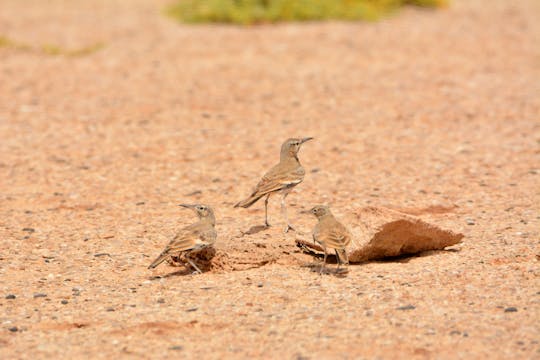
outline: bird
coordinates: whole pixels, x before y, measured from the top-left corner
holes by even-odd
[[[334,249],[338,262],[337,272],[341,264],[345,265],[349,264],[346,248],[351,241],[352,236],[348,229],[334,217],[328,206],[322,205],[318,205],[309,210],[318,220],[318,222],[313,231],[313,240],[324,248],[324,259],[320,269],[320,273],[321,275],[326,264],[327,254],[327,248]]]
[[[294,229],[289,222],[286,209],[286,198],[292,188],[304,181],[305,171],[298,159],[298,153],[302,144],[314,138],[310,137],[304,138],[289,138],[281,145],[280,162],[269,170],[261,179],[249,197],[237,203],[234,207],[240,207],[247,208],[251,206],[264,196],[265,198],[265,226],[269,228],[268,215],[268,203],[271,195],[278,192],[282,194],[281,205],[281,211],[286,223],[284,230],[285,233]]]
[[[181,254],[185,254],[185,258],[195,270],[195,273],[202,273],[198,266],[190,259],[190,254],[214,245],[217,235],[215,228],[215,218],[213,209],[209,206],[202,204],[180,204],[179,206],[194,210],[198,216],[199,221],[181,229],[169,243],[158,257],[150,264],[149,269],[153,269],[166,260],[173,256],[177,256]]]

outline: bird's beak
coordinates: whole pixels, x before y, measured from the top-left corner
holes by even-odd
[[[307,138],[302,138],[301,140],[301,144],[302,144],[308,141],[313,139],[313,137],[305,137]]]
[[[191,209],[194,208],[195,205],[189,204],[179,204],[179,206]]]
[[[313,207],[312,209],[304,210],[299,213],[303,214],[311,214],[313,210]]]

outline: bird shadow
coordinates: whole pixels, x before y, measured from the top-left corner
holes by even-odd
[[[333,267],[328,267],[326,266],[320,274],[320,267],[322,266],[322,262],[313,262],[311,263],[307,263],[300,266],[304,268],[308,268],[312,272],[323,275],[332,275],[339,278],[343,278],[347,277],[348,273],[348,268],[340,268],[339,270]],[[331,261],[327,261],[326,265],[331,264],[338,264],[335,258],[332,260],[329,258],[326,260],[331,260]]]
[[[173,257],[167,261],[170,267],[180,268],[172,272],[162,275],[157,275],[150,278],[150,280],[154,280],[164,278],[168,278],[178,276],[185,276],[193,274],[193,271],[190,266],[185,263],[186,262],[181,261],[179,257]]]
[[[254,226],[253,226],[246,231],[241,231],[242,235],[243,236],[247,235],[251,235],[256,234],[262,231],[269,229],[269,226],[263,225],[256,225]]]
[[[178,270],[162,275],[158,275],[152,276],[148,279],[151,280],[156,280],[169,278],[179,276],[185,276],[192,275],[193,271],[187,268],[183,269]]]

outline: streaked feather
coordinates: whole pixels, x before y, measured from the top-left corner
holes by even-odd
[[[259,182],[250,196],[246,199],[236,204],[235,207],[248,207],[252,205],[265,195],[295,186],[302,182],[305,174],[304,170],[298,161],[283,161],[269,170],[262,178]]]
[[[161,254],[155,259],[149,267],[150,269],[154,268],[163,262],[170,256],[178,255],[183,252],[200,249],[204,247],[213,245],[216,239],[217,235],[213,225],[213,224],[203,220],[181,229],[165,248]]]

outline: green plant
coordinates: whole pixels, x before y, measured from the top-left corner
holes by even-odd
[[[178,0],[178,2],[168,8],[167,12],[173,17],[185,22],[195,23],[204,22],[212,22],[245,24],[268,23],[283,21],[298,21],[335,19],[350,20],[375,20],[388,13],[404,5],[413,5],[429,7],[442,6],[446,4],[446,0]]]

